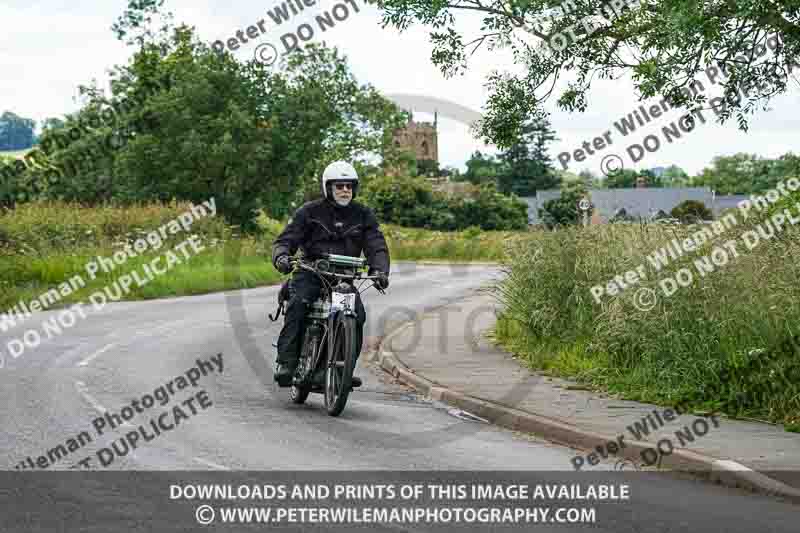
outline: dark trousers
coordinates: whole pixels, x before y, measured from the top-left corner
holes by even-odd
[[[284,324],[279,336],[277,346],[278,354],[277,361],[282,364],[293,363],[299,360],[303,336],[305,328],[304,319],[307,312],[313,302],[319,297],[321,289],[321,282],[318,276],[310,272],[302,271],[295,274],[292,281],[294,295],[287,305]],[[360,355],[363,339],[363,328],[366,318],[365,310],[359,294],[356,298],[356,342],[357,352],[356,359]]]

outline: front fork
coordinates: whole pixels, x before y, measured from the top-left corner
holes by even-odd
[[[328,333],[329,331],[327,347],[327,366],[330,367],[334,366],[335,360],[334,351],[336,344],[336,335],[338,331],[337,324],[344,316],[351,316],[355,317],[355,312],[352,310],[340,310],[330,314],[328,325]]]
[[[336,338],[338,321],[345,317],[353,317],[357,321],[357,315],[354,309],[347,307],[345,309],[337,310],[331,313],[328,319],[328,340],[327,347],[328,361],[327,366],[330,367],[334,366],[335,361],[334,350],[336,343]]]

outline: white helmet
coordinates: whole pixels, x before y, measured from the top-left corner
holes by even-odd
[[[323,194],[326,199],[332,199],[332,194],[330,191],[329,184],[335,181],[353,181],[353,199],[355,198],[358,190],[359,177],[354,167],[350,164],[344,161],[336,161],[327,166],[324,171],[322,177],[322,186]]]

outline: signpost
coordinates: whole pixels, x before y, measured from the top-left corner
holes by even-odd
[[[588,228],[589,219],[588,215],[591,205],[588,199],[584,197],[580,201],[578,207],[583,213],[583,226]]]

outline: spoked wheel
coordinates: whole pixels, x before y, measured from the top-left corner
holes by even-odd
[[[333,339],[333,361],[327,365],[325,383],[325,405],[329,416],[336,416],[340,415],[346,404],[351,388],[355,351],[355,318],[346,316],[338,319]]]

